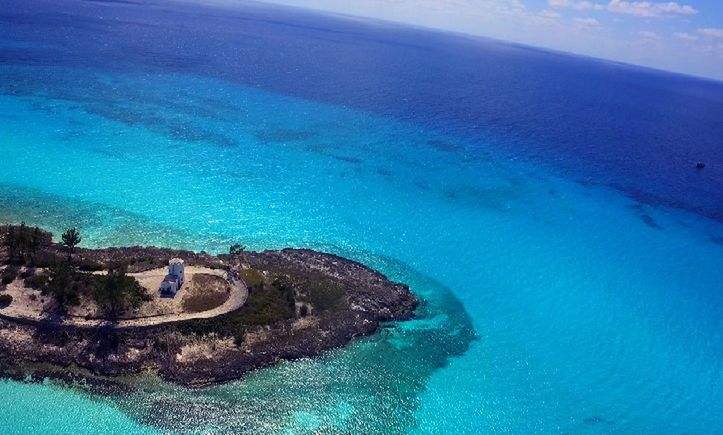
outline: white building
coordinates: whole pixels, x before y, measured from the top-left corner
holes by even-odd
[[[179,258],[174,258],[169,261],[168,272],[161,284],[161,293],[166,294],[175,295],[181,288],[185,280],[184,261]]]

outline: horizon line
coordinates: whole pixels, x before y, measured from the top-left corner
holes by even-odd
[[[280,3],[276,0],[172,0],[181,3],[199,5],[203,5],[220,8],[228,8],[232,10],[239,10],[234,6],[240,6],[244,4],[253,4],[262,7],[274,7],[301,12],[310,15],[317,15],[342,20],[360,22],[371,25],[382,25],[419,30],[431,33],[436,33],[474,40],[478,39],[561,55],[584,58],[593,61],[611,63],[623,66],[646,70],[652,72],[679,76],[723,85],[723,76],[708,75],[675,69],[671,69],[606,57],[597,56],[592,54],[511,40],[478,33],[472,33],[440,27],[435,27],[417,23],[382,18],[363,15],[358,15],[319,8],[311,6],[302,6]]]

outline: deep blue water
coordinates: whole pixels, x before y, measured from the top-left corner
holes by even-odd
[[[132,397],[108,397],[82,389],[3,382],[0,391],[13,399],[1,432],[233,431],[237,432],[426,433],[717,433],[723,428],[723,106],[722,83],[469,37],[248,3],[231,10],[171,3],[99,1],[31,2],[4,0],[0,17],[0,221],[25,221],[58,230],[79,224],[88,247],[115,244],[161,244],[219,252],[238,240],[257,250],[292,245],[325,249],[363,261],[408,284],[425,300],[419,318],[316,360],[286,363],[225,386],[199,392],[183,390],[146,378]],[[170,214],[161,199],[174,195],[182,187],[181,207]],[[67,406],[83,413],[51,412]]]
[[[97,1],[65,2],[38,2],[6,1],[7,11],[0,16],[9,39],[40,42],[40,47],[6,47],[1,54],[2,63],[99,67],[105,70],[178,72],[226,80],[238,84],[310,100],[341,105],[420,124],[421,128],[442,128],[463,135],[471,140],[469,152],[475,155],[475,141],[497,135],[501,147],[558,167],[581,181],[613,186],[642,201],[687,209],[723,221],[723,163],[721,159],[723,131],[723,84],[650,70],[480,39],[346,20],[255,4],[245,5],[241,11],[215,10],[145,1],[124,3]],[[195,131],[187,133],[205,136],[221,146],[232,145],[235,139],[216,132]],[[699,160],[709,163],[708,171],[699,173],[690,169]],[[23,92],[22,82],[38,78],[18,77],[19,92]]]

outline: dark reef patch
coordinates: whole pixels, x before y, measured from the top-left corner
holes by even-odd
[[[597,425],[607,424],[611,424],[615,423],[611,421],[604,418],[600,416],[591,416],[583,419],[583,421],[586,425],[590,425],[592,426]]]
[[[360,159],[355,157],[345,156],[337,154],[329,153],[324,153],[324,155],[326,155],[334,159],[348,163],[355,164],[360,164],[364,161]]]
[[[657,229],[662,229],[662,228],[653,217],[647,214],[643,214],[642,213],[641,218],[646,225],[652,228]]]
[[[71,142],[77,140],[82,137],[86,136],[85,132],[77,130],[66,130],[57,134],[57,139],[62,142]]]
[[[393,174],[393,172],[386,168],[380,167],[375,169],[375,172],[380,175],[387,178],[392,176]]]
[[[438,139],[431,139],[427,141],[428,145],[437,150],[448,153],[457,154],[463,154],[467,149],[462,145]]]
[[[308,131],[279,128],[272,129],[260,130],[255,133],[256,138],[261,142],[267,144],[272,143],[301,142],[315,138],[319,136],[319,133],[314,131]]]
[[[167,134],[174,139],[177,140],[192,142],[203,142],[215,145],[219,147],[236,147],[238,144],[235,139],[218,133],[198,128],[190,128],[184,124],[169,124],[167,127]]]
[[[519,192],[514,188],[507,186],[501,186],[481,187],[469,185],[457,185],[453,186],[446,186],[442,188],[442,194],[446,199],[463,205],[498,210],[506,210],[511,202],[519,197]]]
[[[189,245],[178,240],[194,240],[184,229],[162,226],[138,214],[96,203],[81,201],[66,197],[50,194],[27,188],[0,184],[0,222],[13,223],[18,224],[23,221],[30,221],[57,234],[72,226],[78,226],[86,235],[86,243],[97,245],[112,245],[122,241],[128,244],[142,245],[149,238],[163,244],[174,242],[182,248],[191,249]],[[209,248],[220,250],[227,249],[227,244],[210,246]]]
[[[638,202],[630,206],[630,207],[648,227],[659,230],[664,228],[660,225],[658,223],[653,216],[647,213],[648,206],[643,203]]]
[[[421,190],[427,191],[431,190],[431,188],[428,182],[419,180],[415,180],[414,185]]]

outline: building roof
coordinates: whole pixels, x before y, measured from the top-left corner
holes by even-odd
[[[166,275],[163,280],[163,283],[176,283],[179,281],[179,277],[177,275],[173,275],[169,274],[170,275]]]

